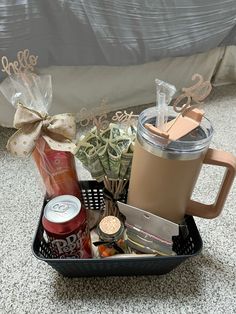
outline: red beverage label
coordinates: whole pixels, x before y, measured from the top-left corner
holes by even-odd
[[[81,204],[80,200],[74,196],[68,195],[63,195],[54,198],[45,205],[42,221],[43,226],[47,235],[50,249],[54,258],[91,258],[90,232],[87,223],[86,210]]]
[[[54,256],[58,258],[90,258],[91,256],[90,241],[89,231],[85,220],[79,227],[79,229],[75,230],[72,234],[60,236],[58,235],[48,235],[49,243],[51,249]]]
[[[70,171],[71,167],[70,160],[71,158],[67,152],[55,151],[51,151],[53,152],[47,153],[46,166],[48,171],[50,171],[50,175],[52,176],[56,176],[60,174],[62,174],[68,171]]]

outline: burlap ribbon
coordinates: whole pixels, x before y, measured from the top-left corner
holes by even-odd
[[[53,150],[75,152],[76,145],[70,141],[75,137],[76,131],[76,126],[75,119],[73,115],[68,113],[55,115],[56,116],[50,116],[45,113],[35,111],[26,107],[21,104],[18,104],[14,119],[14,127],[18,129],[9,139],[7,145],[7,149],[13,154],[21,157],[25,157],[31,154],[35,147],[37,140],[42,136],[48,144]]]

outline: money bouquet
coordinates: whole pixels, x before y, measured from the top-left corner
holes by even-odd
[[[77,143],[77,149],[76,156],[82,163],[85,168],[90,172],[91,176],[99,182],[103,181],[104,185],[104,201],[105,205],[103,215],[104,216],[112,215],[119,216],[119,211],[116,202],[124,198],[125,190],[130,174],[133,155],[134,143],[136,136],[136,126],[137,116],[130,113],[118,111],[112,118],[112,123],[106,120],[94,118],[91,119],[94,126],[86,133],[80,137]],[[101,118],[107,118],[106,113]]]

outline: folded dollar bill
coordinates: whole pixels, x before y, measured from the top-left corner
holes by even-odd
[[[136,136],[136,128],[132,126],[124,130],[114,123],[111,123],[107,129],[98,131],[95,127],[80,138],[77,144],[77,151],[76,156],[96,180],[100,181],[105,176],[111,179],[123,179],[128,178],[132,162],[134,141]]]

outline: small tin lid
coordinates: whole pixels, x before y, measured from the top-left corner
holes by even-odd
[[[98,232],[100,237],[104,240],[106,240],[114,238],[119,237],[122,235],[124,227],[120,220],[117,217],[113,216],[105,216],[100,222],[98,228]]]
[[[81,209],[81,204],[80,200],[76,197],[71,195],[62,195],[52,199],[52,200],[47,203],[44,209],[44,216],[47,221],[55,223],[62,223],[67,222],[71,220],[79,214]]]

